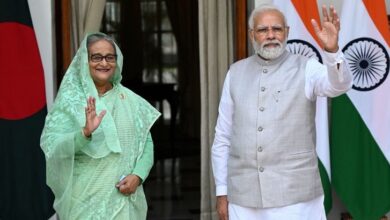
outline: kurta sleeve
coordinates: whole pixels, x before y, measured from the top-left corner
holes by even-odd
[[[326,97],[335,97],[340,95],[348,91],[352,86],[352,75],[347,67],[345,58],[340,50],[336,53],[332,53],[324,52],[324,65],[320,64],[319,62],[314,59],[310,59],[306,65],[305,76],[306,79],[305,90],[306,97],[311,100],[315,100],[317,96]]]
[[[216,189],[216,195],[219,196],[227,195],[228,163],[229,153],[231,142],[232,124],[232,120],[234,108],[234,104],[232,98],[230,94],[230,74],[228,71],[224,84],[221,99],[219,106],[219,113],[215,130],[215,136],[213,144],[211,151],[212,163],[212,167],[215,181]]]
[[[152,138],[150,133],[149,132],[145,143],[145,147],[143,153],[137,162],[132,174],[134,174],[140,177],[142,182],[144,182],[148,175],[152,167],[154,162],[153,147],[153,143]]]

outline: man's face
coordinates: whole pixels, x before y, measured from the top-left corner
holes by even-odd
[[[270,10],[257,14],[254,18],[254,28],[250,31],[250,35],[253,45],[254,49],[258,55],[265,59],[270,60],[274,59],[278,57],[282,54],[285,49],[285,46],[288,34],[288,28],[285,24],[281,13],[275,10]]]

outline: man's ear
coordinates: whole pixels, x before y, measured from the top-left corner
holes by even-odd
[[[291,27],[287,26],[286,29],[286,39],[288,39],[289,33],[289,28]]]
[[[253,29],[248,29],[248,36],[249,36],[251,41],[253,42],[254,38],[254,33]]]

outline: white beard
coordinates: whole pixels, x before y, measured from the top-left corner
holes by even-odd
[[[278,58],[284,51],[286,47],[286,41],[283,42],[283,43],[277,40],[266,41],[261,44],[260,44],[255,40],[252,41],[252,42],[255,53],[262,57],[263,58],[268,60],[272,60]],[[265,47],[266,44],[270,44],[269,43],[279,44],[278,45],[277,47],[273,47],[271,48]]]

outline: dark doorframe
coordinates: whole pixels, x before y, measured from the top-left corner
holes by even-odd
[[[235,51],[235,60],[239,60],[247,57],[248,53],[247,48],[248,41],[247,20],[247,0],[236,0],[235,3],[235,15],[236,13],[235,20]]]

